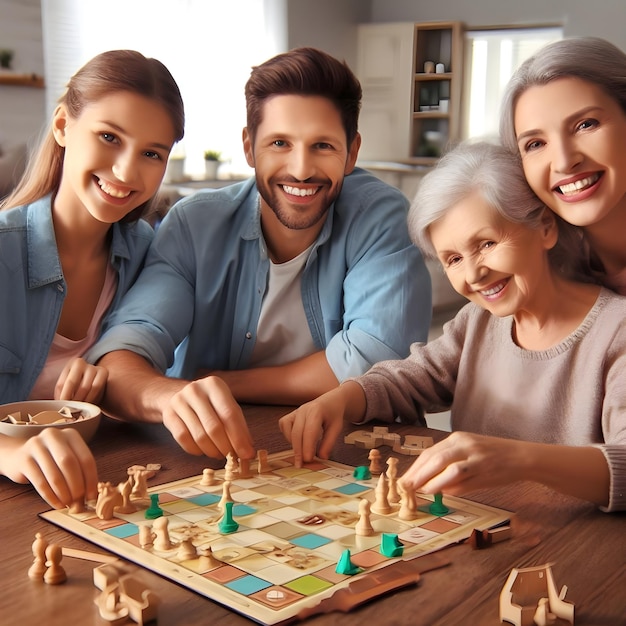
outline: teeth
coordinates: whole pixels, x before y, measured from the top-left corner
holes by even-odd
[[[498,293],[504,288],[505,284],[506,283],[501,283],[497,285],[496,286],[486,290],[482,290],[480,291],[481,295],[486,296],[490,296],[494,295]]]
[[[311,196],[317,193],[318,189],[314,188],[304,189],[283,185],[283,188],[286,193],[293,195],[300,196],[300,197]]]
[[[574,193],[592,185],[598,180],[599,176],[598,174],[579,180],[572,183],[565,184],[560,186],[559,189],[565,195]]]
[[[99,179],[98,183],[102,190],[109,195],[116,198],[125,198],[129,196],[131,192],[129,191],[123,191],[114,187],[110,185],[104,181]]]

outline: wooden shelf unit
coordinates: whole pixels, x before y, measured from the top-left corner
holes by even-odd
[[[21,74],[9,72],[0,72],[0,85],[15,86],[23,86],[39,88],[44,88],[44,77],[34,74]]]

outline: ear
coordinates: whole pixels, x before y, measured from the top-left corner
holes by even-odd
[[[58,105],[54,112],[52,122],[52,133],[58,145],[65,148],[65,130],[68,120],[68,114],[65,105]]]
[[[255,168],[254,153],[253,146],[253,142],[247,127],[244,127],[242,134],[243,145],[245,157],[248,164],[251,168]]]
[[[543,211],[541,218],[541,230],[545,249],[548,250],[554,248],[558,240],[559,234],[558,226],[555,214],[550,209],[546,208]]]
[[[344,174],[347,175],[353,171],[356,164],[357,159],[359,150],[361,145],[361,137],[360,133],[357,133],[351,144],[349,148],[347,161],[344,170]]]

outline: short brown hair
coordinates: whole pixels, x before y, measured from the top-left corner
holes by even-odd
[[[253,67],[250,77],[245,87],[248,132],[253,142],[259,125],[262,121],[263,105],[268,98],[278,95],[313,95],[328,98],[336,107],[340,114],[349,147],[352,143],[358,132],[358,118],[361,104],[362,90],[358,80],[347,64],[318,49],[305,47],[295,49],[278,55],[258,66]]]

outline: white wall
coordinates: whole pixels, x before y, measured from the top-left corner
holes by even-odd
[[[12,68],[16,73],[33,73],[43,76],[44,70],[40,0],[0,0],[0,47],[15,50]],[[12,144],[26,140],[35,140],[45,121],[45,89],[17,86],[0,85],[0,143]]]
[[[622,0],[555,0],[525,0],[515,2],[504,0],[371,0],[371,22],[414,21],[462,21],[468,26],[558,24],[563,26],[565,36],[596,36],[605,38],[626,51],[626,2]]]

